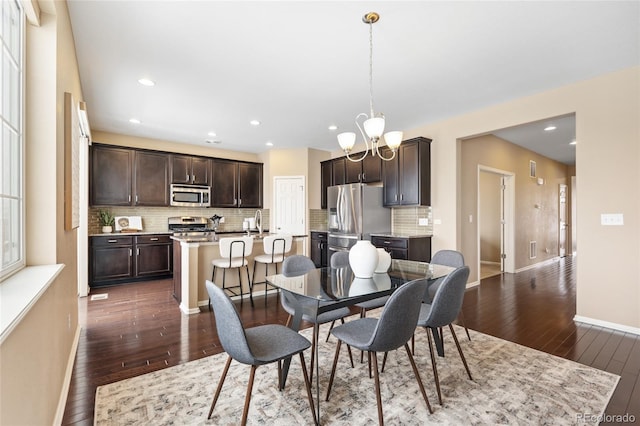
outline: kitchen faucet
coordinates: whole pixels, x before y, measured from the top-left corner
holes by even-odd
[[[261,210],[257,210],[254,217],[255,221],[255,225],[258,231],[260,236],[262,236],[262,212]]]

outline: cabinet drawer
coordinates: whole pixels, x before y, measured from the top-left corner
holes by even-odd
[[[169,235],[165,235],[160,234],[156,235],[139,235],[135,237],[136,244],[170,244],[172,241]]]
[[[389,248],[404,249],[408,249],[408,239],[404,238],[389,238],[376,236],[372,236],[371,239],[372,244],[377,247]]]
[[[91,243],[93,247],[114,246],[122,246],[127,245],[131,246],[133,243],[133,236],[101,236],[97,237],[91,237]]]
[[[325,232],[316,232],[312,231],[311,233],[311,237],[313,240],[326,241],[327,239],[327,233]]]

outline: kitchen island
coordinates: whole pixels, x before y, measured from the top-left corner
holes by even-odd
[[[178,301],[181,311],[185,314],[194,314],[200,312],[200,306],[208,306],[208,296],[205,286],[205,281],[211,278],[213,268],[211,260],[221,258],[219,250],[219,239],[225,237],[236,237],[245,236],[247,233],[237,233],[235,234],[221,234],[195,238],[172,236],[173,241],[174,283],[174,297]],[[256,234],[251,234],[254,239],[252,254],[247,257],[249,265],[249,275],[252,276],[254,265],[254,257],[264,253],[262,241],[264,237],[272,234]],[[306,254],[306,235],[294,235],[291,251],[286,255],[301,254]],[[227,273],[225,285],[229,287],[238,285],[238,272],[232,271]],[[246,273],[242,272],[241,276],[243,293],[248,297],[250,289],[249,284],[246,279]],[[264,282],[264,268],[259,268],[255,276],[257,282]],[[216,281],[222,276],[222,270],[217,274]],[[275,268],[271,267],[270,273],[275,273]],[[262,291],[264,284],[260,284]],[[263,294],[261,290],[259,294]]]

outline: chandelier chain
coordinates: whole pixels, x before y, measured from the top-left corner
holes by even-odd
[[[369,42],[370,46],[369,59],[369,83],[370,105],[370,118],[374,118],[373,97],[373,22],[369,21]]]

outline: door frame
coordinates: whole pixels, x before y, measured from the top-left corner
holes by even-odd
[[[481,266],[480,245],[480,226],[482,220],[480,206],[481,197],[480,184],[480,173],[485,172],[497,174],[503,178],[505,188],[502,192],[501,201],[501,205],[505,222],[503,225],[503,235],[501,239],[501,252],[507,256],[502,261],[503,272],[510,273],[515,273],[515,183],[516,175],[512,172],[478,164],[476,180],[477,188],[477,203],[476,207],[477,227],[476,235],[477,241],[477,270],[480,277]]]

